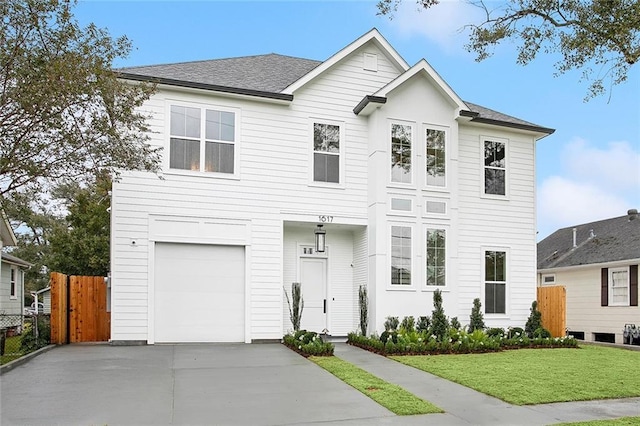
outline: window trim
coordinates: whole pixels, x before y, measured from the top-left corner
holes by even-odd
[[[630,295],[631,291],[630,278],[630,271],[629,267],[617,267],[615,268],[608,268],[608,306],[630,306]],[[616,272],[626,272],[626,279],[627,297],[625,302],[613,303],[613,274]]]
[[[387,143],[388,151],[387,162],[389,181],[389,186],[393,186],[403,188],[414,188],[416,184],[415,170],[416,168],[416,126],[415,122],[399,120],[389,120],[387,131]],[[392,155],[392,129],[394,125],[408,126],[411,130],[411,140],[410,138],[411,149],[410,162],[411,160],[410,182],[399,182],[393,180]]]
[[[345,122],[315,117],[310,117],[308,126],[310,151],[309,158],[309,179],[308,186],[331,188],[344,188],[346,179],[345,172],[345,149],[344,145],[345,139]],[[314,124],[321,124],[337,126],[339,127],[339,151],[337,154],[339,157],[339,178],[337,183],[333,182],[314,181],[314,174],[315,160],[314,156],[315,152],[314,141]],[[331,155],[337,155],[332,153],[331,153]]]
[[[415,198],[413,195],[409,195],[398,193],[394,193],[391,192],[387,193],[388,203],[387,214],[392,216],[415,217],[415,211],[417,207]],[[411,202],[411,210],[403,210],[393,209],[393,199],[405,200]]]
[[[438,224],[425,224],[422,236],[424,243],[424,247],[423,268],[424,276],[422,280],[424,290],[431,291],[438,289],[442,291],[447,291],[450,287],[450,263],[449,259],[450,249],[450,236],[449,227]],[[427,263],[428,259],[427,250],[427,238],[429,230],[442,230],[445,234],[445,242],[444,246],[445,252],[445,261],[444,265],[445,269],[445,285],[427,285]]]
[[[510,251],[508,247],[486,246],[481,247],[481,283],[482,281],[481,296],[482,304],[484,308],[483,314],[488,318],[506,318],[509,316],[510,308],[509,300],[510,302],[510,288],[509,283],[510,275],[509,268],[511,259],[510,256]],[[486,310],[487,305],[486,300],[486,283],[502,283],[502,281],[486,281],[486,264],[485,260],[487,251],[501,252],[505,252],[505,279],[504,283],[505,287],[505,313],[487,313]]]
[[[10,292],[9,296],[10,300],[14,300],[18,298],[18,283],[19,279],[18,278],[19,272],[17,267],[11,265],[10,270]]]
[[[449,127],[433,124],[423,123],[422,128],[422,137],[423,137],[421,150],[424,156],[423,172],[424,176],[424,180],[423,184],[424,188],[432,191],[449,192],[450,152],[450,131]],[[427,161],[427,141],[426,134],[427,130],[443,131],[445,139],[444,144],[444,151],[445,157],[444,162],[445,166],[444,185],[442,186],[429,185],[427,182],[428,177],[426,159]]]
[[[541,285],[544,286],[552,286],[556,285],[556,274],[542,274],[541,277]],[[546,283],[545,278],[547,278],[549,277],[553,278],[553,281],[549,282],[547,282]]]
[[[416,252],[416,244],[414,236],[414,229],[415,227],[413,223],[399,222],[390,222],[388,225],[388,249],[387,286],[387,290],[404,291],[415,291],[416,287],[416,280],[418,277],[415,266]],[[400,227],[409,228],[411,233],[411,256],[410,254],[411,282],[409,285],[397,284],[392,284],[392,260],[393,256],[392,249],[392,227]]]
[[[491,136],[485,135],[481,135],[480,138],[480,194],[481,198],[501,200],[508,200],[510,195],[509,187],[510,183],[510,173],[509,140],[505,138]],[[494,142],[503,143],[505,147],[505,195],[495,194],[487,194],[485,191],[485,170],[488,166],[484,164],[485,159],[484,154],[484,150],[485,142]]]
[[[240,108],[233,107],[222,105],[197,102],[188,102],[167,98],[165,112],[167,118],[165,121],[165,152],[163,164],[164,173],[168,175],[183,175],[238,180],[240,177],[240,148],[241,132],[240,128],[241,118],[241,112]],[[173,168],[170,167],[171,144],[171,106],[176,106],[188,108],[196,108],[200,110],[200,135],[199,139],[200,149],[200,170],[196,171],[192,170]],[[233,173],[213,172],[208,172],[204,170],[205,162],[205,149],[207,141],[234,145],[234,156]],[[206,137],[206,110],[213,110],[223,112],[229,112],[234,114],[234,141],[228,141],[208,140]]]

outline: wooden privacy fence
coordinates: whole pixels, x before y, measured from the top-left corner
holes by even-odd
[[[550,331],[553,337],[564,337],[566,334],[566,290],[564,286],[546,286],[537,288],[537,295],[538,309],[542,315],[542,323],[543,327]]]
[[[108,341],[110,337],[110,314],[107,310],[107,287],[104,277],[84,276],[69,276],[59,273],[53,272],[50,277],[51,295],[51,342],[57,344],[84,342]]]

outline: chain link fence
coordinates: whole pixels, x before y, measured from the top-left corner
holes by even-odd
[[[31,352],[50,344],[50,315],[46,314],[32,315],[18,315],[0,314],[0,364],[5,364]]]

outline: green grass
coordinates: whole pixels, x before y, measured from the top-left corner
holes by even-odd
[[[21,336],[13,336],[11,337],[7,337],[5,343],[5,355],[0,356],[0,365],[3,365],[16,359],[20,358],[23,354],[20,349],[21,347]]]
[[[635,426],[640,425],[640,417],[626,417],[622,418],[607,420],[601,420],[581,422],[563,423],[558,424],[555,426],[611,426]]]
[[[387,382],[339,358],[333,356],[331,357],[309,357],[308,359],[312,361],[321,367],[391,411],[398,415],[411,415],[435,413],[442,413],[443,411],[432,404],[421,399],[398,386]]]
[[[525,349],[482,354],[431,356],[395,356],[390,358],[501,399],[512,404],[523,405],[570,401],[633,397],[640,396],[640,352],[613,348],[586,345],[579,349]]]

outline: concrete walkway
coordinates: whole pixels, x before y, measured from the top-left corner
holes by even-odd
[[[640,398],[615,401],[554,404],[523,407],[514,406],[385,358],[345,344],[336,344],[336,355],[439,406],[447,413],[415,416],[397,416],[319,367],[280,344],[221,344],[130,346],[90,345],[77,344],[56,347],[3,374],[0,380],[0,425],[331,425],[542,425],[568,421],[640,416]]]
[[[633,398],[614,400],[547,404],[532,406],[516,406],[430,374],[358,348],[339,342],[336,346],[335,355],[391,383],[396,384],[443,409],[447,413],[442,415],[429,415],[428,419],[437,419],[434,424],[461,425],[546,425],[555,423],[607,419],[629,416],[640,416],[640,398]],[[414,424],[423,424],[428,416],[414,416],[422,418]]]

